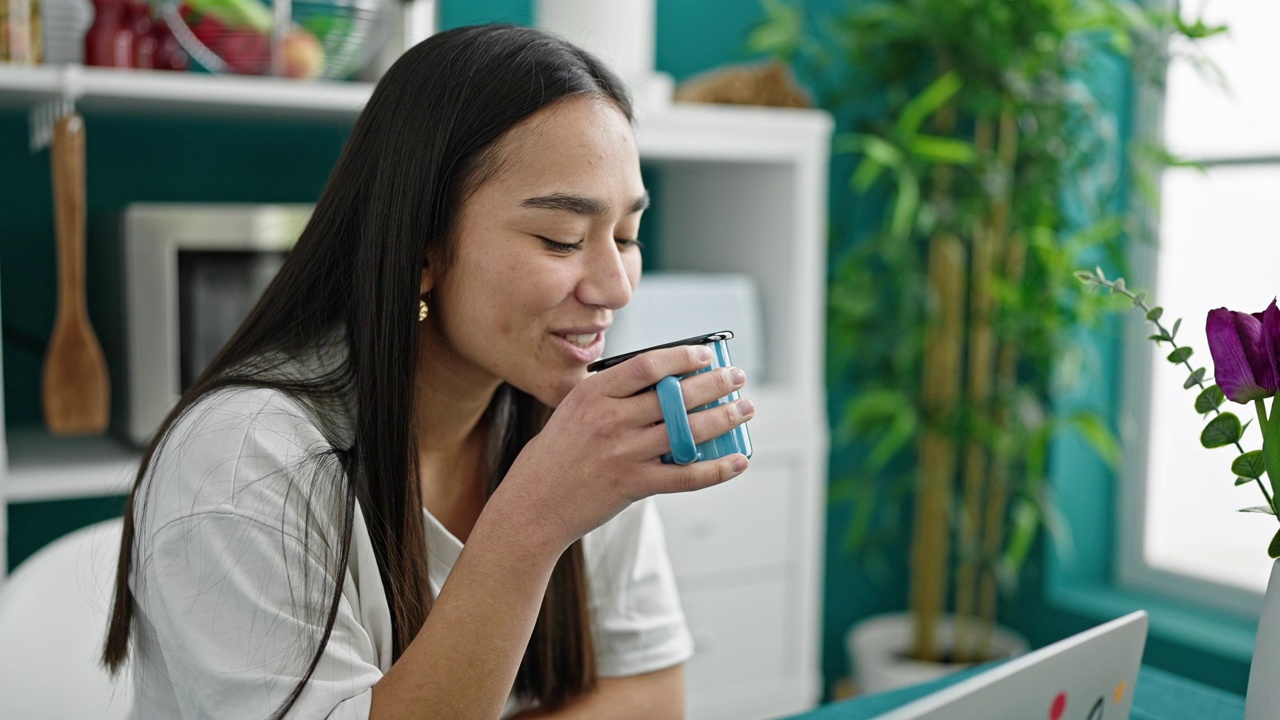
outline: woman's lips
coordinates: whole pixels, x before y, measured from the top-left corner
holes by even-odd
[[[571,360],[577,363],[588,364],[598,359],[603,354],[604,336],[602,332],[587,333],[571,332],[569,333],[552,333],[553,338]],[[585,344],[581,344],[585,340]]]

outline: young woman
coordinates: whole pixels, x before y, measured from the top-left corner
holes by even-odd
[[[658,460],[669,447],[655,394],[639,392],[667,375],[688,373],[709,364],[700,347],[654,351],[589,377],[585,367],[602,353],[604,333],[639,281],[641,263],[636,234],[646,202],[625,88],[596,59],[562,41],[530,29],[490,25],[441,33],[409,51],[376,86],[295,249],[250,317],[167,419],[147,451],[128,505],[105,661],[114,670],[131,661],[138,718],[315,718],[678,717],[684,704],[681,665],[692,653],[651,495],[704,488],[740,475],[748,461],[740,455],[679,467]],[[705,404],[744,385],[742,372],[727,368],[683,381],[688,406]],[[698,441],[725,433],[752,416],[745,401],[692,416]]]

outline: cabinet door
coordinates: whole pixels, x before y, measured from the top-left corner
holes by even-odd
[[[796,632],[795,624],[787,616],[787,579],[768,581],[682,593],[683,606],[695,644],[695,654],[686,667],[686,686],[691,693],[746,681],[785,675],[792,664],[788,651],[788,633]]]
[[[794,490],[802,480],[797,473],[801,465],[786,458],[774,457],[767,461],[754,461],[747,473],[724,484],[696,492],[661,496],[657,498],[666,533],[669,552],[677,578],[685,579],[729,574],[755,568],[781,568],[796,559],[788,556],[794,550],[789,542],[792,525]]]

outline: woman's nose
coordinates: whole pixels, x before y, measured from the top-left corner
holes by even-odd
[[[596,249],[587,251],[584,276],[578,284],[577,293],[578,299],[586,305],[607,307],[612,310],[620,309],[630,301],[633,289],[633,282],[628,271],[627,263],[616,243],[610,241],[608,245],[598,244]]]

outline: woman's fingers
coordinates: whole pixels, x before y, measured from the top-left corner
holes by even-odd
[[[725,397],[742,388],[746,380],[745,374],[740,368],[718,368],[697,374],[679,381],[686,411],[705,405]],[[644,393],[636,398],[640,418],[643,422],[654,423],[661,421],[663,416],[657,393]]]
[[[701,345],[688,345],[645,352],[615,367],[599,372],[592,381],[599,384],[604,395],[615,398],[627,398],[654,385],[665,376],[684,375],[707,367],[713,358],[712,349]]]
[[[696,462],[685,466],[657,463],[661,466],[654,469],[652,477],[652,486],[648,489],[650,494],[688,492],[702,489],[723,483],[741,474],[747,469],[749,462],[745,455],[734,454],[713,460]]]
[[[755,411],[754,404],[748,399],[744,399],[688,414],[691,433],[695,443],[701,443],[723,435],[746,422],[753,416]],[[671,446],[666,424],[656,424],[646,428],[641,442],[642,452],[650,457],[656,457],[670,452]]]

